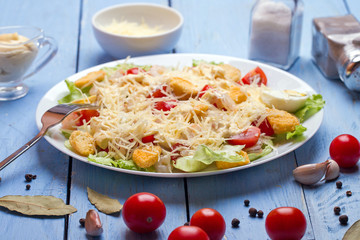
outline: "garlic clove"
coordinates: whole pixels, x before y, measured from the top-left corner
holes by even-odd
[[[315,164],[308,164],[300,166],[293,170],[293,175],[296,181],[297,181],[305,185],[311,185],[316,183],[319,182],[324,175],[330,162],[329,160],[326,161],[321,163]]]
[[[327,180],[327,181],[336,179],[339,175],[340,174],[340,170],[339,166],[335,160],[329,159],[330,164],[327,167],[327,169],[325,175],[325,180]]]
[[[93,236],[99,236],[102,234],[103,230],[99,215],[97,211],[93,210],[89,210],[86,215],[85,224],[85,228],[88,235]]]

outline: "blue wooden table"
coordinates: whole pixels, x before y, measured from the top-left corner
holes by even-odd
[[[271,162],[252,168],[227,174],[206,177],[183,179],[163,179],[130,175],[99,168],[71,158],[58,151],[43,139],[0,173],[0,196],[11,195],[53,195],[76,207],[78,211],[70,216],[50,218],[28,217],[0,208],[0,239],[84,239],[89,238],[79,224],[79,219],[84,217],[87,211],[94,208],[87,199],[86,186],[123,202],[134,193],[145,191],[156,194],[163,200],[167,208],[167,216],[164,224],[155,232],[143,235],[136,234],[127,229],[120,215],[111,216],[99,213],[105,230],[100,239],[165,239],[173,229],[187,222],[195,211],[204,207],[215,208],[224,216],[227,226],[225,239],[268,239],[265,229],[265,217],[272,209],[282,206],[298,207],[306,216],[307,228],[304,239],[341,239],[350,225],[360,218],[359,204],[360,196],[359,171],[342,172],[340,178],[343,183],[343,189],[336,189],[335,182],[323,183],[314,187],[303,187],[293,180],[292,170],[298,165],[325,161],[329,156],[328,148],[332,139],[341,133],[349,133],[360,139],[360,94],[348,91],[340,81],[331,81],[323,77],[311,59],[311,22],[314,17],[343,15],[351,12],[360,19],[360,3],[356,0],[305,0],[304,18],[300,57],[288,71],[305,81],[324,97],[326,104],[323,123],[314,137],[298,150]],[[55,38],[59,47],[58,54],[44,69],[26,81],[30,89],[28,96],[15,101],[0,102],[0,159],[4,158],[30,139],[38,132],[35,122],[35,110],[40,99],[52,86],[78,71],[112,60],[97,44],[91,28],[91,18],[95,12],[105,7],[131,1],[117,0],[64,0],[60,1],[32,0],[0,0],[0,25],[31,25],[43,28],[46,34]],[[185,22],[181,38],[173,52],[180,53],[208,53],[247,58],[250,10],[254,2],[250,0],[231,0],[217,1],[145,0],[149,2],[172,6],[183,14]],[[243,206],[244,199],[250,199],[252,207],[263,210],[265,214],[263,219],[249,217],[248,208]],[[332,211],[335,205],[342,206],[342,213],[349,215],[349,225],[342,226]],[[37,179],[31,183],[31,189],[26,191],[25,173],[37,174]],[[240,228],[231,228],[231,219],[240,218]],[[352,190],[353,196],[346,197],[345,190]]]

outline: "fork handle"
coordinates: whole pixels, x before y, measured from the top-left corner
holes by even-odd
[[[36,136],[9,156],[2,161],[0,163],[0,171],[12,162],[26,151],[42,138],[44,134],[47,131],[41,130]]]

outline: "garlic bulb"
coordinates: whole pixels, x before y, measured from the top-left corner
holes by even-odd
[[[324,175],[330,162],[329,160],[326,161],[321,163],[315,164],[308,164],[300,166],[293,170],[293,175],[296,181],[306,185],[311,185],[316,183],[319,182]]]
[[[85,224],[85,228],[88,235],[93,236],[99,236],[102,234],[103,230],[101,222],[99,216],[98,212],[95,210],[89,210],[86,215]]]
[[[337,162],[331,159],[329,159],[330,164],[327,167],[326,173],[325,176],[325,180],[327,180],[327,181],[336,179],[339,175],[340,171],[339,164],[338,166]]]

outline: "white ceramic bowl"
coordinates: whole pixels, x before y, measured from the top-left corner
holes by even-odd
[[[128,56],[137,56],[155,54],[169,52],[172,50],[178,41],[181,34],[183,23],[183,17],[179,12],[169,7],[155,4],[141,3],[136,3],[134,4],[124,4],[112,6],[99,11],[93,16],[92,21],[93,30],[96,38],[101,47],[109,54],[116,58],[124,58]],[[143,21],[150,27],[160,26],[165,32],[154,35],[146,36],[133,36],[113,34],[105,31],[100,27],[109,24],[114,20],[120,22],[125,20],[131,22],[136,22],[140,24]]]

